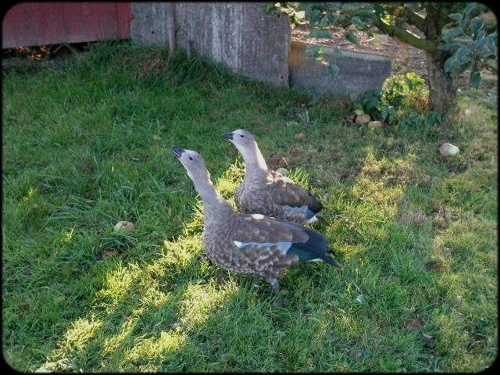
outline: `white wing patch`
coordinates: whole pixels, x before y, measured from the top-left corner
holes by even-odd
[[[316,216],[315,214],[314,216],[307,220],[306,223],[313,223],[319,221],[319,220]]]
[[[234,241],[232,242],[240,249],[241,249],[247,246],[262,247],[260,248],[275,246],[279,247],[286,255],[287,252],[290,248],[292,244],[291,242],[287,242],[267,243],[247,242],[243,243],[244,242]]]
[[[261,214],[253,214],[251,215],[254,219],[261,220],[265,217]]]

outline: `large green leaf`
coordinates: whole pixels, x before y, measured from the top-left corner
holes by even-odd
[[[441,43],[438,45],[438,49],[446,51],[451,51],[449,52],[456,51],[461,45],[462,44],[455,42],[451,42],[449,43]]]
[[[449,17],[450,18],[456,21],[461,21],[463,17],[462,14],[458,13],[453,13],[455,14],[450,14]]]
[[[311,45],[313,46],[308,46],[305,51],[307,56],[316,60],[317,61],[322,61],[323,59],[324,48],[321,46],[315,45]]]
[[[463,13],[467,16],[468,16],[476,10],[477,10],[478,6],[478,4],[476,3],[471,2],[470,4],[469,2],[465,8]]]
[[[456,54],[454,54],[448,58],[445,62],[443,67],[445,71],[449,73],[450,72],[457,69],[455,68],[458,67],[456,56]]]
[[[441,34],[441,39],[445,40],[446,41],[450,41],[454,38],[462,34],[463,32],[463,30],[461,28],[457,27],[452,27],[454,28],[444,29],[443,30]]]
[[[338,65],[337,65],[333,63],[329,63],[328,67],[327,68],[328,72],[335,78],[337,76],[339,68]]]
[[[359,40],[353,31],[350,30],[345,33],[345,38],[349,41],[357,45],[359,45]]]
[[[309,35],[310,38],[331,38],[331,33],[325,30],[321,30],[315,29],[316,30],[312,30]]]
[[[481,76],[479,71],[476,71],[471,73],[471,79],[472,87],[477,88],[479,88],[479,85],[481,80]]]
[[[478,17],[477,17],[473,19],[472,18],[470,25],[470,30],[472,34],[476,34],[484,27],[485,23],[486,22],[482,19]]]

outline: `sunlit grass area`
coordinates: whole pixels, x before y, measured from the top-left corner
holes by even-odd
[[[3,355],[11,366],[24,372],[43,368],[56,371],[479,371],[491,365],[497,354],[497,109],[482,89],[462,94],[460,121],[447,130],[439,127],[360,129],[344,120],[350,110],[348,101],[322,97],[314,98],[301,92],[270,87],[231,76],[200,59],[186,60],[180,55],[167,60],[165,50],[140,48],[124,43],[96,44],[80,58],[27,72],[22,68],[3,70],[3,136],[2,141],[3,233]],[[271,162],[287,160],[291,176],[323,200],[326,223],[315,223],[314,228],[326,235],[344,269],[340,271],[319,263],[300,264],[286,270],[280,281],[288,305],[280,308],[274,304],[268,284],[253,289],[250,276],[227,272],[210,263],[201,246],[203,210],[191,182],[168,148],[174,145],[202,152],[218,191],[230,202],[244,171],[240,156],[221,133],[243,127],[254,133],[266,158]],[[462,150],[454,159],[443,159],[437,151],[442,140],[449,140]],[[137,230],[129,234],[113,233],[113,227],[118,220],[133,221]],[[304,140],[295,140],[296,133],[305,133]],[[304,124],[306,110],[310,121]]]

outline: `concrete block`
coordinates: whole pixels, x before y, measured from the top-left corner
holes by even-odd
[[[338,73],[336,77],[330,74],[326,66],[320,62],[311,59],[306,56],[306,48],[312,45],[303,42],[291,41],[290,66],[290,83],[292,87],[306,88],[310,92],[318,94],[330,94],[340,96],[344,96],[350,94],[352,98],[356,98],[365,91],[381,89],[384,82],[391,72],[391,60],[388,56],[355,52],[343,50],[341,56],[337,56],[334,52],[334,48],[323,46],[324,50],[323,59],[328,62],[334,62],[338,67]]]
[[[261,9],[262,3],[221,3],[211,2],[203,3],[179,2],[177,3],[132,3],[131,10],[134,19],[131,24],[131,39],[140,44],[170,44],[212,59],[226,66],[230,71],[278,86],[288,86],[288,60],[290,48],[290,26],[286,16],[268,16]],[[174,19],[175,34],[171,33],[172,28],[170,19]]]
[[[195,51],[201,55],[211,58],[225,65],[233,72],[278,86],[288,86],[288,65],[290,34],[290,28],[287,17],[281,16],[268,16],[260,9],[263,4],[255,3],[211,3],[175,3],[176,24],[177,28],[176,39],[177,47],[181,47],[189,51]]]
[[[150,2],[139,3],[137,2],[131,2],[131,11],[133,18],[130,24],[130,32],[131,40],[138,44],[147,45],[169,45],[169,40],[172,34],[171,30],[174,30],[174,3]]]

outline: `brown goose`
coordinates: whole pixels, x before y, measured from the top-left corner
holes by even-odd
[[[237,212],[216,192],[203,159],[197,152],[183,149],[173,146],[172,150],[185,168],[203,202],[204,216],[203,245],[207,255],[212,261],[221,267],[228,270],[241,273],[251,273],[262,276],[271,284],[273,293],[277,294],[279,289],[277,278],[281,271],[286,267],[301,261],[312,260],[322,260],[335,267],[341,268],[340,264],[328,253],[329,249],[326,239],[320,234],[311,229],[258,214],[241,214]]]
[[[257,213],[300,224],[310,223],[319,220],[317,213],[324,207],[311,193],[297,185],[290,179],[274,171],[268,169],[266,163],[252,134],[245,130],[240,129],[222,135],[231,141],[242,155],[246,166],[245,177],[235,193],[235,199],[238,209],[245,213]]]

